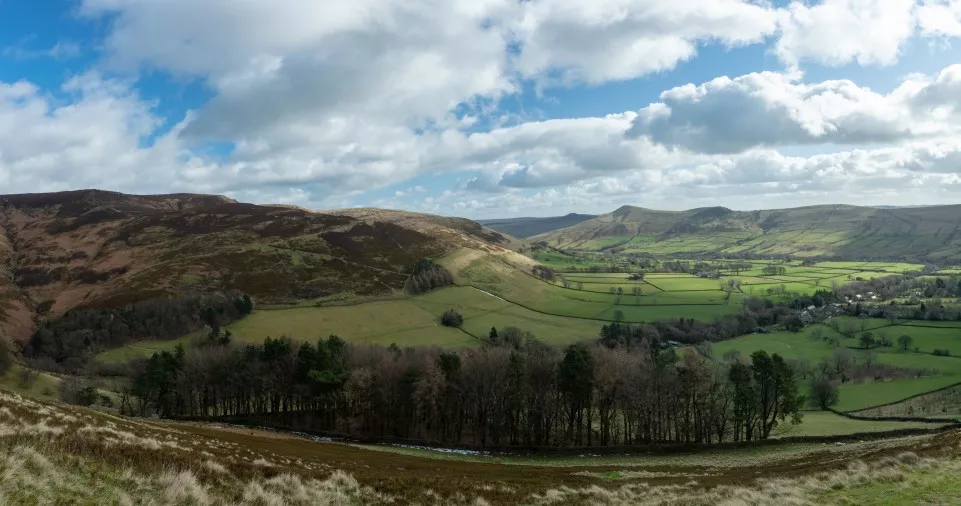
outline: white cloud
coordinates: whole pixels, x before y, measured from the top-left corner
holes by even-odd
[[[956,203],[961,191],[957,171],[961,163],[961,141],[919,143],[896,148],[860,149],[805,157],[784,155],[772,150],[757,150],[733,156],[716,156],[707,162],[628,172],[578,181],[571,184],[528,192],[514,190],[478,197],[466,192],[455,193],[432,203],[432,211],[490,217],[501,216],[506,214],[555,215],[574,211],[604,213],[626,203],[661,209],[687,209],[693,207],[723,205],[737,209],[783,208],[800,205],[854,203],[894,205]]]
[[[922,4],[918,9],[917,15],[920,29],[924,35],[934,37],[961,37],[961,0],[923,0]]]
[[[516,63],[519,71],[527,77],[549,81],[601,83],[612,80],[623,80],[670,69],[695,55],[699,43],[711,42],[737,46],[760,42],[777,29],[775,10],[756,4],[739,0],[681,0],[666,2],[659,0],[534,0],[524,3],[523,17],[509,24],[521,47]]]
[[[824,0],[820,3],[810,4],[794,1],[786,10],[781,11],[779,25],[780,35],[773,50],[783,62],[795,65],[799,62],[810,60],[827,65],[842,65],[855,62],[861,65],[890,65],[898,60],[902,47],[915,31],[916,21],[914,13],[916,0]]]
[[[249,139],[279,135],[290,123],[313,124],[319,119],[336,118],[411,126],[446,120],[454,106],[480,98],[494,99],[515,89],[508,74],[504,35],[486,22],[513,8],[513,0],[420,0],[403,3],[389,0],[361,0],[346,2],[318,2],[299,0],[260,2],[226,0],[143,2],[131,0],[85,0],[85,13],[113,12],[119,17],[106,43],[111,64],[130,67],[144,64],[174,73],[203,78],[217,94],[186,132],[192,136]]]
[[[734,78],[721,77],[697,86],[690,84],[662,92],[659,103],[652,104],[641,111],[628,133],[632,137],[644,136],[664,145],[708,153],[738,152],[757,146],[777,146],[811,144],[863,144],[892,142],[921,137],[933,137],[957,134],[961,124],[956,113],[961,102],[961,65],[948,67],[932,80],[922,75],[912,76],[889,94],[883,95],[846,80],[806,84],[798,81],[796,76],[773,72],[756,73]]]
[[[349,2],[214,0],[81,0],[82,15],[109,20],[101,71],[127,73],[131,81],[110,80],[93,71],[69,82],[55,95],[27,83],[0,84],[0,187],[15,192],[98,186],[140,192],[176,191],[224,192],[243,200],[341,208],[364,200],[364,191],[390,185],[395,194],[384,202],[413,203],[431,211],[519,209],[523,206],[610,205],[612,196],[628,199],[656,192],[664,204],[680,205],[734,184],[761,195],[832,190],[849,182],[877,188],[880,181],[949,182],[950,167],[957,167],[957,132],[961,91],[961,66],[948,68],[937,76],[910,76],[896,91],[882,95],[850,81],[803,83],[801,72],[764,72],[670,89],[648,108],[596,117],[519,121],[526,113],[507,112],[501,101],[519,99],[521,86],[599,85],[670,70],[709,44],[731,47],[766,43],[793,71],[807,63],[885,65],[896,61],[905,42],[914,35],[939,38],[958,35],[958,0],[824,0],[775,9],[770,2],[747,0],[529,0],[354,0]],[[133,78],[144,67],[203,82],[215,98],[184,118],[159,118],[153,103],[137,97]],[[446,172],[463,172],[463,182],[445,194],[412,185],[410,178]],[[773,149],[787,145],[847,145],[837,154],[787,158]],[[227,141],[231,153],[206,154],[211,141]]]
[[[75,188],[108,187],[116,189],[136,190],[154,185],[165,189],[169,176],[191,166],[192,162],[182,158],[175,138],[176,130],[157,138],[152,148],[143,148],[141,142],[155,133],[162,120],[152,113],[150,104],[139,99],[126,82],[103,79],[99,74],[91,73],[73,78],[64,84],[62,92],[71,97],[71,103],[59,103],[42,90],[29,82],[0,83],[0,188],[10,191],[48,191]]]

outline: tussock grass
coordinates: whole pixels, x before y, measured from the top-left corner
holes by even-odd
[[[350,475],[339,471],[331,473],[314,464],[297,464],[289,459],[280,459],[275,455],[257,455],[234,442],[198,437],[188,432],[157,424],[128,420],[79,408],[47,405],[14,394],[0,393],[0,504],[132,504],[159,505],[289,505],[390,503],[392,498],[362,486]]]
[[[809,445],[800,450],[789,445],[724,453],[708,452],[677,456],[570,457],[560,466],[536,458],[505,464],[488,461],[441,460],[381,451],[377,452],[338,443],[315,442],[297,436],[246,429],[214,428],[205,425],[127,419],[78,407],[47,404],[0,391],[0,504],[258,505],[317,505],[392,504],[450,505],[541,504],[789,504],[857,503],[860,498],[889,494],[892,486],[900,497],[909,497],[914,488],[942,495],[951,491],[939,477],[961,475],[961,463],[954,457],[961,448],[961,434],[954,433],[843,445]],[[961,489],[961,479],[948,481]]]
[[[600,505],[672,505],[676,504],[695,505],[821,505],[828,494],[838,496],[838,492],[846,492],[849,497],[856,497],[860,489],[888,484],[910,483],[915,475],[934,472],[948,476],[961,471],[961,463],[957,460],[922,458],[913,453],[908,452],[892,457],[886,457],[872,463],[854,461],[845,468],[838,471],[819,473],[799,478],[762,479],[752,486],[719,486],[708,489],[701,488],[695,479],[681,485],[663,486],[651,486],[645,483],[630,484],[614,489],[606,489],[597,485],[583,488],[560,487],[533,496],[532,504],[544,505],[583,502]],[[955,498],[961,497],[961,490],[957,490]]]

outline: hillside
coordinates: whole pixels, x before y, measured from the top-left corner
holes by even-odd
[[[272,505],[437,504],[572,504],[613,505],[656,504],[771,504],[772,497],[790,504],[939,504],[958,496],[958,431],[876,441],[863,437],[840,444],[786,444],[667,454],[563,455],[507,456],[468,452],[439,452],[424,448],[343,443],[297,434],[219,424],[179,423],[133,419],[84,408],[40,402],[0,390],[0,441],[6,450],[0,460],[0,504]],[[826,418],[818,413],[808,413],[812,419]]]
[[[220,196],[182,195],[137,196],[95,190],[0,196],[0,334],[21,342],[30,335],[35,318],[61,314],[72,308],[109,307],[162,296],[192,288],[241,289],[263,303],[290,303],[302,300],[335,299],[393,293],[402,289],[411,265],[424,257],[436,257],[462,246],[491,250],[515,246],[514,240],[468,220],[390,211],[348,210],[318,213],[290,207],[243,204]]]
[[[626,252],[660,254],[685,254],[769,257],[773,256],[812,257],[831,257],[862,260],[885,260],[908,259],[918,261],[951,262],[961,260],[961,206],[938,206],[888,209],[842,205],[831,205],[760,211],[734,211],[723,207],[701,208],[677,212],[652,210],[628,206],[569,227],[548,232],[531,237],[531,241],[542,241],[557,248],[596,251],[617,249]]]
[[[572,226],[597,217],[593,215],[571,213],[564,216],[540,218],[530,218],[526,217],[505,219],[477,220],[479,223],[492,229],[516,237],[525,238]]]

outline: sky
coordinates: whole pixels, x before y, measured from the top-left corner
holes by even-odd
[[[223,194],[244,202],[292,204],[314,209],[371,206],[477,218],[603,213],[624,205],[671,210],[719,205],[744,210],[823,204],[916,205],[961,203],[961,0],[270,0],[0,0],[0,194],[93,188],[143,194],[181,192]]]

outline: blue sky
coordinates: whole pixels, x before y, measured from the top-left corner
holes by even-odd
[[[288,203],[313,208],[376,206],[479,218],[609,211],[623,204],[666,209],[719,205],[747,209],[831,203],[903,205],[961,202],[961,102],[961,0],[823,0],[802,2],[747,0],[443,0],[357,0],[352,2],[199,0],[0,0],[0,193],[39,192],[92,187],[136,193],[190,192],[223,194],[255,203]]]

